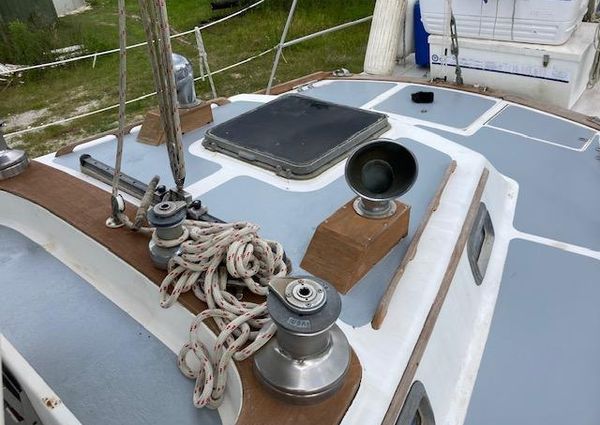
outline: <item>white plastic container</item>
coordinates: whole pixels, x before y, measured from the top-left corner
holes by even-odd
[[[595,52],[593,42],[597,24],[582,23],[568,42],[560,46],[555,46],[517,43],[513,42],[475,39],[459,39],[459,59],[465,84],[488,87],[566,108],[571,108],[579,98],[586,87]],[[455,58],[449,54],[449,41],[445,36],[430,35],[429,40],[430,48],[431,78],[445,78],[449,81],[455,81]]]
[[[452,8],[457,24],[457,31],[459,38],[475,38],[524,42],[540,44],[559,45],[566,42],[582,20],[587,10],[588,0],[452,0]],[[445,35],[447,0],[420,0],[422,18],[425,28],[430,34]]]

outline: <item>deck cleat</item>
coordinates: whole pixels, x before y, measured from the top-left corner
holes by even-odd
[[[150,255],[155,266],[160,269],[167,270],[169,259],[177,253],[182,242],[186,239],[185,235],[186,231],[183,225],[186,218],[187,210],[187,203],[182,201],[176,202],[165,201],[159,203],[149,210],[147,216],[149,224],[155,227],[156,231],[149,243]]]
[[[290,402],[297,404],[305,404],[318,402],[334,394],[341,386],[349,368],[351,350],[345,335],[335,323],[341,311],[341,298],[335,289],[323,280],[313,277],[288,277],[273,279],[269,284],[270,291],[267,300],[268,311],[277,328],[277,333],[254,357],[255,371],[259,379],[270,391]]]

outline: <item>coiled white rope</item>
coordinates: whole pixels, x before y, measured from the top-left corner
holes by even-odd
[[[266,296],[268,292],[267,284],[274,276],[286,276],[288,271],[282,246],[277,242],[263,239],[258,236],[259,226],[244,222],[220,224],[197,221],[185,221],[186,231],[182,237],[174,241],[163,241],[154,234],[154,242],[162,246],[172,246],[182,241],[179,254],[170,259],[168,274],[160,286],[161,306],[167,308],[174,304],[180,295],[191,290],[201,300],[207,303],[208,309],[196,316],[190,327],[190,340],[181,350],[178,357],[178,366],[184,375],[196,381],[193,397],[194,406],[201,407],[218,408],[222,402],[227,380],[227,370],[231,359],[238,361],[248,358],[264,345],[275,333],[276,327],[268,317],[266,303],[242,302],[225,289],[228,284],[241,286],[258,295]],[[220,332],[215,343],[212,357],[200,339],[199,332],[201,323],[210,318],[214,319]]]

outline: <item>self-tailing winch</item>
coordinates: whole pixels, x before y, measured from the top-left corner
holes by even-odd
[[[23,172],[29,164],[29,160],[25,152],[21,150],[9,148],[3,136],[2,127],[4,126],[4,122],[0,121],[0,180],[2,180],[13,177]]]
[[[183,201],[171,202],[173,201],[164,201],[157,204],[148,211],[147,217],[149,224],[155,228],[155,232],[149,243],[149,248],[152,260],[156,267],[166,270],[168,267],[168,261],[178,250],[181,243],[187,239],[188,233],[187,229],[183,226],[187,213],[187,204]]]
[[[268,311],[277,328],[276,336],[254,355],[254,364],[258,377],[270,390],[292,402],[307,403],[319,401],[333,394],[342,384],[350,363],[350,347],[344,334],[335,323],[341,311],[341,298],[335,289],[325,281],[312,277],[284,277],[273,279],[269,284],[270,290],[267,300]]]

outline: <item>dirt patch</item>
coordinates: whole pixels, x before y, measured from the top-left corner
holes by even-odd
[[[99,100],[94,100],[87,103],[79,106],[72,111],[71,115],[78,115],[100,109],[105,106],[106,106],[104,99],[97,99]],[[104,102],[104,106],[102,105]]]
[[[92,10],[92,7],[91,6],[87,4],[68,12],[61,15],[59,16],[62,17],[72,15],[76,15],[87,11]]]
[[[6,120],[7,128],[9,128],[13,131],[20,129],[26,128],[31,126],[42,119],[51,117],[50,108],[42,108],[37,110],[32,110],[17,114],[8,116]]]

